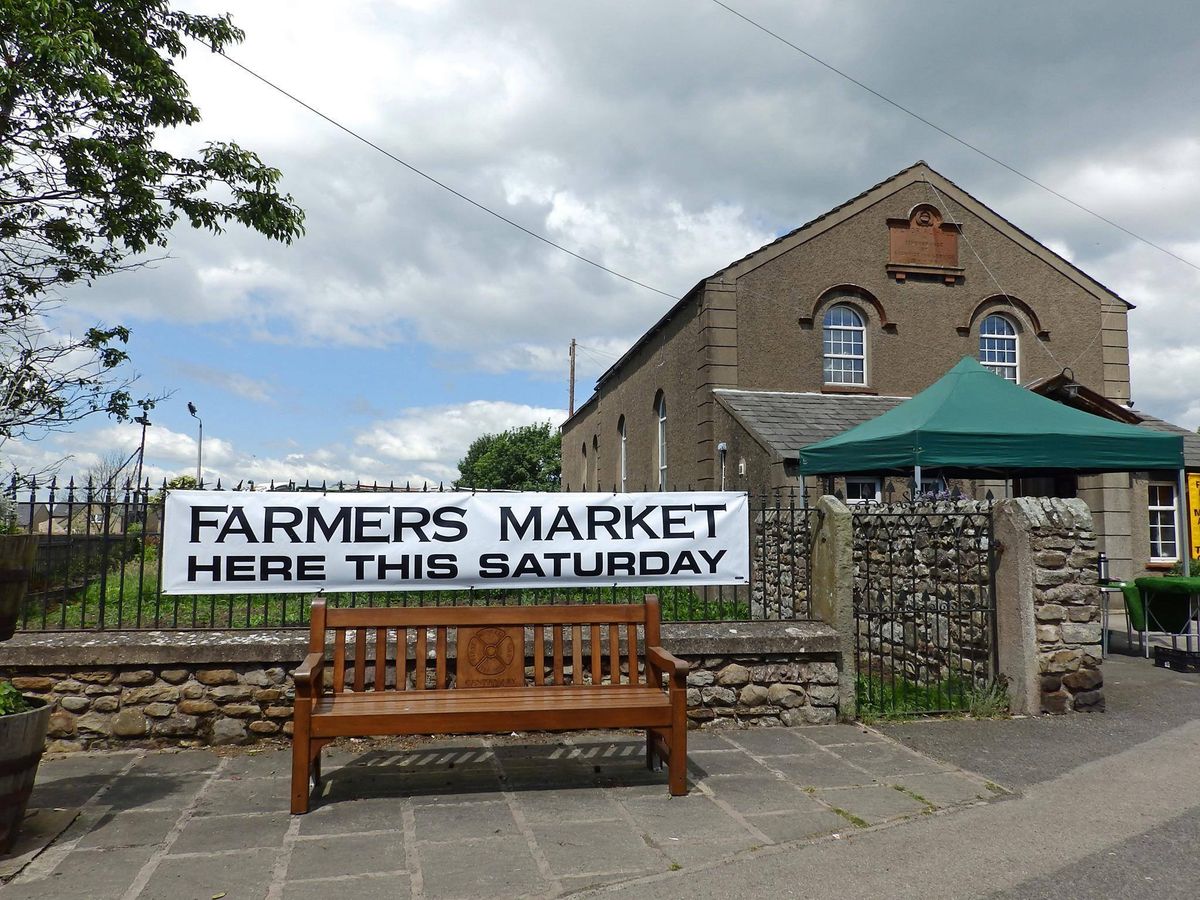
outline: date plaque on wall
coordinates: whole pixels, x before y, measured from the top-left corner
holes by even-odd
[[[958,243],[961,226],[955,223],[946,223],[938,210],[930,205],[922,204],[915,207],[908,218],[888,219],[889,241],[888,273],[903,283],[910,275],[940,278],[947,284],[955,284],[963,280],[963,268],[959,266]]]

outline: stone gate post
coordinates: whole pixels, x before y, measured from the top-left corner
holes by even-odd
[[[817,520],[812,531],[810,603],[811,616],[834,627],[838,631],[841,662],[839,674],[839,719],[850,720],[856,716],[857,656],[855,646],[855,624],[853,606],[853,527],[851,510],[835,497],[823,495],[816,504]]]
[[[1096,710],[1104,707],[1101,649],[1101,602],[1096,565],[1096,539],[1091,512],[1081,499],[1018,498],[996,502],[994,526],[998,562],[996,577],[997,635],[1000,673],[1008,679],[1011,710],[1014,714],[1063,713],[1075,710]]]

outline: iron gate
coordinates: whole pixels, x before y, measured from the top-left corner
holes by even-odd
[[[997,680],[995,574],[992,503],[960,500],[862,506],[853,511],[854,607],[859,709],[865,715],[894,715],[971,711],[1000,702],[1003,687]]]

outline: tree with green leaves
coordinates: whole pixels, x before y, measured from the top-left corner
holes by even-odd
[[[279,191],[280,172],[232,142],[209,142],[194,156],[176,156],[155,144],[161,130],[198,123],[200,115],[176,66],[190,48],[219,53],[244,38],[229,17],[184,13],[165,0],[6,0],[0,6],[0,439],[36,437],[99,412],[122,420],[155,401],[133,399],[131,378],[123,375],[130,330],[121,325],[98,325],[79,335],[62,335],[47,316],[64,300],[63,289],[141,265],[166,244],[171,229],[178,221],[219,234],[233,222],[287,243],[302,234],[303,214],[289,195]]]
[[[531,491],[558,491],[561,478],[561,434],[548,422],[513,428],[497,434],[484,434],[472,442],[466,454],[458,463],[460,477],[454,486],[459,489],[507,489]]]

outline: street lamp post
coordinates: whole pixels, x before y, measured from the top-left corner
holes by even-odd
[[[188,402],[187,407],[191,416],[197,419],[199,425],[197,467],[196,476],[197,488],[202,487],[202,463],[203,441],[203,423],[193,402]]]
[[[138,490],[141,491],[145,444],[146,438],[146,430],[151,424],[146,413],[136,417],[134,421],[142,425],[141,439],[139,447],[137,475],[136,482],[138,486]]]

